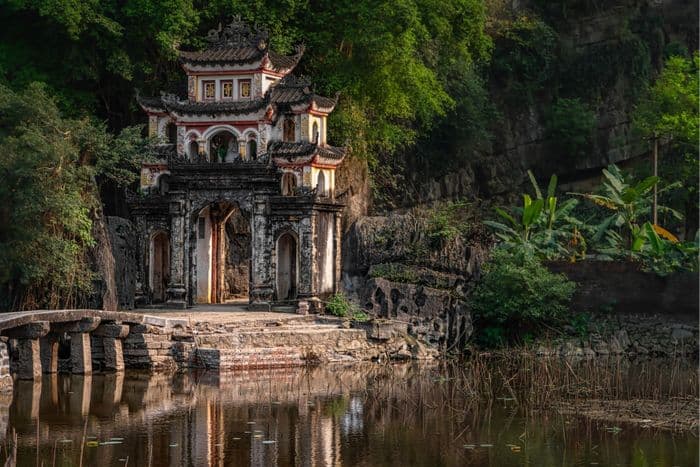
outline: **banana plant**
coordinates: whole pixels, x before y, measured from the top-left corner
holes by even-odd
[[[529,242],[532,229],[537,223],[542,213],[544,202],[541,198],[534,201],[528,194],[523,194],[523,204],[522,208],[514,208],[514,215],[501,208],[495,208],[496,213],[509,224],[493,221],[485,221],[484,223],[496,230],[496,235],[503,240],[509,242],[515,241],[522,244]]]
[[[497,221],[484,221],[486,225],[494,229],[496,236],[502,240],[506,247],[522,247],[549,259],[564,256],[571,256],[571,248],[578,250],[585,249],[585,242],[579,232],[581,222],[572,216],[572,211],[579,201],[573,198],[558,205],[558,199],[555,195],[557,184],[557,178],[554,174],[550,179],[545,198],[531,171],[527,171],[535,193],[535,200],[529,194],[523,194],[523,202],[522,207],[513,208],[512,213],[500,208],[495,209],[498,216],[505,222]]]
[[[604,178],[601,194],[569,193],[587,199],[611,212],[597,227],[592,239],[595,242],[599,242],[607,235],[610,243],[624,245],[625,250],[634,251],[635,243],[639,241],[642,230],[638,220],[649,214],[651,203],[650,194],[654,186],[658,184],[659,178],[654,176],[648,177],[636,183],[628,181],[620,169],[612,163],[608,168],[602,171]],[[680,219],[680,214],[676,211],[666,207],[659,207],[660,211],[667,212]],[[623,236],[616,235],[612,229],[622,229]]]

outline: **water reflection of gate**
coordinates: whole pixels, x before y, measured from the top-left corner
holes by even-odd
[[[85,452],[86,460],[93,459],[103,465],[116,465],[129,454],[129,465],[193,465],[224,466],[233,462],[254,465],[300,464],[305,465],[337,465],[341,463],[341,429],[345,434],[362,431],[362,402],[349,394],[366,388],[366,373],[351,369],[285,369],[215,374],[146,375],[135,373],[96,374],[91,376],[45,375],[42,381],[18,381],[10,410],[0,408],[0,430],[9,423],[19,434],[20,454],[35,456],[35,434],[39,433],[41,458],[50,460],[55,446],[77,459],[85,419],[88,418],[88,436],[97,435],[100,442],[114,438],[123,438],[123,444],[105,445]],[[255,438],[255,430],[265,430],[264,437],[277,442],[264,445],[261,438]]]

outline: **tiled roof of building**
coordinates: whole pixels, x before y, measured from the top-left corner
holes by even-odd
[[[265,51],[255,47],[247,46],[249,47],[214,47],[199,51],[179,51],[180,60],[187,63],[206,64],[229,64],[252,63],[264,57]]]
[[[332,159],[339,160],[343,158],[345,154],[345,148],[326,145],[319,145],[315,143],[305,142],[291,142],[273,141],[268,144],[268,154],[274,158],[283,158],[292,163],[295,159],[305,158],[313,154],[316,154],[322,157]]]
[[[337,103],[338,96],[331,98],[314,94],[313,99],[317,107],[324,108],[334,108]]]
[[[303,46],[296,47],[296,55],[289,56],[278,54],[272,51],[268,51],[268,57],[274,69],[287,69],[294,68],[302,57],[304,50]]]
[[[149,97],[141,96],[137,91],[137,100],[142,107],[149,109],[162,111],[164,112],[166,110],[163,102],[160,97]]]
[[[203,101],[193,101],[168,94],[164,94],[160,97],[145,97],[137,95],[138,103],[147,110],[170,111],[182,114],[244,114],[258,111],[270,104],[284,106],[307,103],[306,104],[314,103],[316,107],[326,110],[334,108],[337,102],[337,97],[331,98],[318,95],[312,92],[310,83],[302,78],[292,77],[288,80],[286,76],[276,85],[270,88],[262,98],[241,100]]]
[[[181,114],[215,114],[219,113],[226,114],[243,114],[255,112],[265,107],[266,103],[264,99],[230,100],[232,101],[201,101],[181,100],[173,96],[163,96],[161,99],[166,109]]]

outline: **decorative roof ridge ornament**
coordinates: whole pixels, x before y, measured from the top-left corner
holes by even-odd
[[[206,39],[211,45],[212,48],[231,48],[254,47],[262,51],[267,51],[269,34],[267,30],[255,25],[251,28],[246,22],[242,20],[240,14],[232,17],[231,23],[224,27],[219,23],[218,28],[208,31]]]
[[[280,80],[279,85],[286,87],[296,87],[305,88],[304,91],[308,94],[311,90],[312,86],[312,82],[307,78],[303,75],[299,76],[289,73]],[[309,91],[307,92],[307,87]]]
[[[162,102],[166,104],[171,103],[183,103],[188,102],[182,100],[175,94],[162,91],[160,92]]]

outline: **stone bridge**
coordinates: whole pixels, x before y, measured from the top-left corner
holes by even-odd
[[[122,371],[125,365],[123,340],[130,337],[137,339],[146,332],[169,333],[187,328],[188,320],[164,318],[136,313],[106,311],[87,309],[68,310],[44,310],[4,313],[0,315],[0,387],[12,387],[12,373],[22,380],[40,379],[43,373],[55,373],[59,371],[59,363],[67,365],[66,370],[76,374],[91,374],[96,364],[101,370]],[[63,357],[60,363],[59,352],[61,345]]]
[[[207,312],[202,310],[164,317],[138,313],[77,309],[73,310],[41,310],[0,314],[0,390],[12,387],[14,379],[40,381],[43,374],[67,373],[87,375],[97,372],[118,372],[128,368],[152,370],[198,368],[213,370],[233,370],[303,366],[329,362],[356,362],[375,359],[419,359],[435,357],[436,351],[407,336],[406,322],[350,323],[339,318],[288,313]]]

